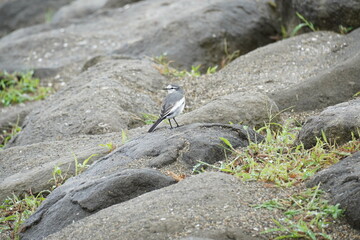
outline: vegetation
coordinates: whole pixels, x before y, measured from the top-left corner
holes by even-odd
[[[299,238],[316,240],[317,239],[331,239],[329,235],[326,234],[326,229],[332,221],[342,216],[344,211],[338,207],[340,205],[331,205],[328,201],[323,199],[324,192],[320,190],[319,185],[315,187],[307,189],[286,199],[274,199],[259,205],[255,205],[254,208],[280,209],[283,213],[283,218],[274,221],[277,226],[277,228],[270,229],[262,233],[277,232],[281,232],[281,235],[274,239],[280,239]]]
[[[353,140],[342,146],[331,145],[324,135],[322,139],[318,138],[316,146],[310,149],[305,149],[303,144],[295,142],[297,133],[301,128],[294,126],[294,123],[289,121],[283,125],[276,124],[267,124],[266,126],[256,131],[264,134],[265,138],[263,142],[259,143],[250,143],[246,148],[235,149],[227,139],[221,138],[224,143],[224,146],[230,154],[225,162],[211,166],[221,171],[232,174],[244,180],[254,180],[273,183],[279,186],[286,187],[292,186],[300,183],[307,179],[319,170],[337,162],[342,158],[360,150],[360,141],[353,138]],[[198,167],[207,164],[201,163]],[[274,125],[278,128],[271,129]]]
[[[48,194],[48,191],[44,191],[36,195],[31,194],[26,194],[24,198],[20,198],[15,195],[6,199],[0,207],[0,234],[8,233],[8,239],[19,239],[19,233],[21,224],[39,207],[43,200],[45,200],[45,195]]]
[[[157,66],[155,67],[161,74],[166,76],[182,78],[187,76],[192,77],[198,77],[202,75],[201,71],[200,70],[201,65],[193,66],[192,66],[190,71],[184,70],[178,70],[170,66],[174,61],[169,60],[166,55],[160,55],[162,56],[154,57],[153,60],[158,64],[162,66]],[[206,72],[206,74],[212,74],[216,72],[217,68],[217,66],[213,66],[215,67],[209,67]]]
[[[291,187],[300,184],[321,169],[337,162],[341,159],[355,152],[360,151],[360,140],[355,138],[355,134],[353,134],[353,140],[341,146],[330,144],[325,135],[317,139],[317,143],[312,149],[305,149],[302,143],[296,143],[296,136],[300,129],[293,121],[287,121],[284,125],[274,124],[269,124],[257,130],[258,133],[262,133],[265,137],[263,141],[259,143],[250,142],[247,147],[235,149],[228,139],[221,138],[225,151],[228,155],[224,162],[213,165],[201,162],[194,167],[194,172],[204,171],[206,166],[214,169],[234,175],[245,181],[252,180],[260,181],[282,187]],[[328,225],[332,222],[331,219],[336,219],[341,216],[343,212],[338,205],[330,205],[327,200],[323,199],[324,192],[317,187],[306,190],[287,199],[274,199],[253,207],[260,208],[265,208],[270,210],[279,209],[283,211],[284,217],[280,219],[273,219],[278,227],[265,232],[279,232],[283,234],[275,239],[301,238],[306,239],[330,239],[325,230]]]
[[[50,88],[40,86],[40,82],[38,78],[33,78],[33,71],[30,71],[26,73],[15,73],[11,74],[6,72],[0,72],[0,101],[3,106],[8,106],[15,103],[21,103],[26,101],[30,101],[43,99],[51,92]]]
[[[21,131],[21,127],[17,125],[19,123],[15,124],[9,129],[3,129],[1,133],[0,134],[0,150],[5,147],[6,144]]]

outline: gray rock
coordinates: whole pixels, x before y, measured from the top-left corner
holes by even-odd
[[[124,6],[128,4],[135,3],[140,1],[144,1],[142,0],[108,0],[106,4],[105,3],[105,8],[119,8]]]
[[[320,187],[325,190],[329,192],[333,204],[339,203],[341,208],[346,210],[345,215],[349,223],[356,229],[360,229],[360,183],[359,179],[360,173],[360,151],[351,156],[346,158],[335,164],[319,172],[313,176],[307,184],[308,187],[312,187],[317,185],[321,183]]]
[[[175,180],[162,174],[156,170],[146,169],[130,169],[117,172],[117,174],[107,175],[97,179],[83,179],[77,182],[76,188],[72,186],[76,180],[69,181],[60,188],[55,190],[47,199],[42,206],[38,209],[36,213],[31,216],[22,227],[22,231],[27,231],[21,239],[41,239],[50,234],[60,230],[66,226],[85,217],[95,213],[102,209],[128,200],[150,191],[170,185],[175,183]]]
[[[352,139],[352,134],[358,138],[360,133],[360,98],[358,98],[347,102],[343,103],[332,106],[327,108],[318,115],[309,118],[306,121],[298,135],[298,141],[302,142],[306,148],[312,148],[316,143],[316,138],[323,139],[322,132],[324,133],[327,139],[331,143],[344,144]]]
[[[221,173],[206,173],[190,177],[174,185],[150,192],[128,201],[102,210],[92,215],[70,225],[58,232],[47,237],[47,239],[117,239],[120,235],[122,239],[146,239],[153,240],[177,239],[188,236],[204,239],[237,239],[241,240],[256,239],[269,239],[269,237],[258,233],[254,236],[249,231],[244,229],[244,225],[250,223],[254,227],[258,227],[258,222],[271,221],[271,216],[267,210],[254,209],[250,206],[255,204],[258,190],[256,183],[247,184],[229,175]],[[267,197],[272,198],[277,190],[273,188],[267,188]],[[250,213],[251,217],[244,218],[245,212]]]
[[[276,6],[283,24],[289,33],[299,24],[303,22],[299,20],[296,14],[298,12],[315,25],[316,28],[323,30],[339,31],[339,26],[356,28],[360,26],[360,20],[358,17],[360,14],[360,2],[357,0],[341,1],[343,0],[325,0],[321,1],[303,0],[275,0]],[[310,29],[303,28],[308,31]]]
[[[196,109],[215,98],[237,92],[245,92],[250,93],[259,92],[267,94],[276,103],[280,110],[292,108],[299,111],[317,109],[336,104],[350,99],[360,89],[359,68],[359,55],[357,54],[360,50],[360,28],[347,35],[342,35],[330,32],[314,32],[283,40],[257,49],[236,59],[223,69],[215,74],[204,76],[195,80],[188,78],[183,85],[186,90],[191,109]]]
[[[269,121],[276,122],[277,118],[276,117],[279,111],[277,106],[270,98],[263,94],[259,93],[248,93],[240,92],[217,98],[199,108],[180,116],[177,118],[181,124],[186,124],[198,122],[202,122],[213,123],[217,122],[222,123],[239,123],[251,126],[260,126]]]
[[[0,130],[3,129],[11,129],[12,126],[16,125],[20,126],[22,125],[25,118],[32,110],[38,107],[39,107],[42,102],[40,101],[36,101],[32,102],[28,102],[15,105],[7,107],[0,107]]]
[[[70,19],[77,18],[81,18],[91,14],[105,6],[108,0],[74,0],[71,4],[64,6],[57,11],[54,15],[52,19],[52,23],[56,23],[69,21]]]
[[[80,64],[93,57],[114,51],[133,56],[159,56],[166,53],[170,60],[174,60],[178,66],[189,68],[193,65],[201,64],[205,66],[218,64],[225,57],[224,42],[226,38],[229,53],[239,49],[242,54],[273,41],[268,37],[276,32],[272,22],[272,13],[266,1],[223,1],[219,0],[203,1],[195,1],[156,0],[152,1],[142,1],[131,4],[129,8],[110,9],[83,19],[80,19],[54,25],[42,25],[27,29],[23,29],[8,35],[0,40],[0,69],[27,69],[50,68],[54,69],[69,68],[74,68],[74,64]],[[64,70],[59,75],[59,79],[65,79],[68,71]],[[78,74],[75,70],[72,74]]]
[[[144,124],[141,120],[142,114],[147,113],[154,112],[157,106],[149,95],[155,89],[165,84],[165,78],[147,61],[123,59],[113,58],[105,58],[96,65],[90,67],[66,87],[52,96],[38,108],[33,110],[28,116],[25,121],[21,132],[9,146],[14,146],[30,144],[46,141],[60,140],[72,136],[76,136],[84,134],[89,134],[94,135],[120,131],[123,129],[131,128]]]
[[[105,134],[98,136],[93,135],[87,136],[79,136],[75,138],[68,138],[62,141],[55,141],[32,144],[24,146],[16,146],[0,151],[0,203],[13,193],[20,196],[30,191],[35,194],[41,191],[51,189],[55,184],[53,180],[53,171],[55,166],[59,167],[62,172],[62,176],[66,179],[75,175],[75,163],[74,154],[80,164],[92,155],[98,154],[92,157],[88,163],[89,165],[94,161],[108,154],[109,149],[99,146],[99,144],[107,144],[112,142],[116,146],[120,146],[122,141],[121,138],[121,133],[113,133],[111,134]]]
[[[162,171],[181,172],[189,172],[200,161],[211,164],[224,159],[224,149],[221,145],[220,136],[228,139],[234,147],[244,146],[248,145],[248,141],[260,141],[263,137],[257,134],[252,130],[235,125],[211,124],[193,124],[170,130],[161,128],[133,139],[115,151],[96,162],[87,171],[75,178],[70,179],[62,186],[48,196],[48,201],[24,224],[24,239],[39,239],[51,233],[59,230],[65,226],[103,208],[123,200],[127,200],[137,194],[131,195],[127,194],[121,195],[125,190],[119,187],[124,184],[120,177],[127,168],[142,168],[147,167],[158,168]],[[131,188],[131,182],[148,182],[139,172],[146,170],[126,170],[131,172],[125,177],[130,183],[125,186]],[[107,194],[110,190],[115,193]],[[62,224],[58,223],[60,218]]]
[[[61,7],[73,1],[74,0],[49,0],[45,1],[41,0],[13,0],[0,4],[0,38],[9,33],[17,29],[37,24],[45,23],[47,13],[51,18],[51,14]]]
[[[278,91],[271,95],[271,97],[278,105],[280,109],[293,108],[298,111],[303,111],[323,108],[329,106],[351,99],[354,94],[360,90],[360,70],[358,67],[360,63],[360,55],[356,53],[360,50],[360,28],[345,36],[348,40],[340,45],[334,45],[334,48],[331,50],[330,55],[338,55],[334,60],[335,65],[326,70],[319,72],[302,82],[297,84],[291,88],[289,88],[284,91]]]

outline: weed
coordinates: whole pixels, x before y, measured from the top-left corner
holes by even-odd
[[[47,11],[46,11],[44,16],[45,22],[46,23],[50,23],[52,20],[55,13],[54,9],[47,9]]]
[[[110,143],[104,144],[99,144],[99,146],[107,148],[109,153],[113,151],[116,147],[115,144],[114,145],[111,141]]]
[[[340,34],[346,34],[353,30],[353,27],[345,27],[341,25],[339,25],[339,30]]]
[[[19,133],[22,129],[19,125],[18,127],[18,122],[12,126],[11,129],[7,130],[8,129],[3,129],[1,134],[0,135],[0,149],[4,148],[7,143]]]
[[[51,190],[53,190],[58,187],[60,186],[66,181],[67,177],[67,173],[63,175],[61,168],[58,166],[54,166],[54,168],[52,172],[52,180],[51,178],[50,182],[53,182],[53,186],[52,186]]]
[[[76,176],[82,173],[83,172],[89,167],[88,163],[92,157],[94,157],[98,155],[99,154],[93,154],[91,155],[81,163],[80,164],[75,154],[73,153],[75,164],[75,176]]]
[[[305,27],[307,27],[311,30],[314,31],[318,31],[318,29],[316,29],[313,23],[309,21],[303,16],[298,12],[296,12],[297,17],[303,22],[301,23],[294,28],[290,35],[291,37],[295,36],[298,32],[300,30]]]
[[[274,199],[259,205],[255,205],[256,208],[279,209],[283,210],[284,217],[280,220],[273,219],[278,228],[273,228],[263,232],[263,233],[280,232],[284,234],[274,239],[295,238],[300,238],[316,240],[317,239],[332,239],[326,234],[326,229],[333,220],[342,216],[344,212],[338,205],[331,205],[328,201],[323,199],[324,191],[320,190],[318,185],[316,186],[305,190],[286,199]],[[267,207],[271,205],[271,208]]]
[[[200,72],[201,65],[193,66],[192,66],[190,71],[184,70],[178,70],[170,66],[174,61],[169,60],[166,55],[160,55],[162,56],[155,57],[154,56],[153,61],[162,66],[155,66],[156,69],[163,75],[173,77],[183,78],[187,76],[190,77],[198,77],[202,75],[201,70]],[[215,67],[209,67],[206,72],[206,74],[212,74],[216,72],[217,68],[217,66],[213,66]]]
[[[0,72],[0,101],[4,106],[8,106],[14,103],[19,103],[23,102],[43,99],[51,92],[50,88],[41,87],[40,82],[38,78],[33,78],[33,71],[30,71],[26,73],[15,73],[11,74],[4,72]]]
[[[36,196],[30,193],[29,196],[27,193],[22,199],[14,195],[12,197],[8,197],[0,206],[0,233],[4,233],[8,234],[10,239],[19,239],[19,232],[21,224],[39,207],[44,199],[45,201],[44,194],[49,192],[47,191],[43,191],[36,195]]]
[[[128,142],[129,138],[128,140],[127,132],[126,131],[122,129],[122,137],[121,135],[122,139],[122,144],[126,144],[124,143]]]
[[[240,50],[237,50],[231,53],[229,52],[227,40],[225,37],[224,42],[224,51],[225,55],[222,60],[221,63],[221,68],[223,68],[235,59],[240,56]]]
[[[295,144],[296,137],[300,128],[295,126],[290,121],[282,125],[278,124],[268,124],[256,131],[264,135],[264,141],[260,143],[256,143],[250,142],[248,146],[243,148],[235,149],[227,139],[221,138],[224,148],[230,155],[218,166],[210,165],[212,167],[239,177],[244,180],[255,180],[274,183],[279,186],[291,186],[302,182],[324,167],[331,165],[337,162],[342,158],[360,150],[360,141],[353,136],[353,140],[341,146],[331,145],[325,137],[317,139],[316,145],[310,149],[305,149],[303,144]],[[277,129],[271,126],[276,125]]]
[[[141,119],[146,125],[150,125],[154,123],[159,117],[159,116],[152,114],[143,113],[142,115],[142,119]]]

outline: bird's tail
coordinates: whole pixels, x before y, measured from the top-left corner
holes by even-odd
[[[157,126],[157,125],[161,123],[162,120],[163,122],[164,118],[159,118],[151,127],[148,131],[149,132],[153,132],[154,130]]]

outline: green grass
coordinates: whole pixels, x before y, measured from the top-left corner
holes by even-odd
[[[283,216],[280,220],[273,219],[273,220],[277,226],[262,233],[278,232],[280,235],[274,239],[281,239],[298,238],[315,240],[318,239],[332,239],[326,232],[327,227],[336,219],[343,216],[344,210],[340,209],[339,205],[331,205],[328,201],[323,199],[324,191],[320,190],[319,185],[315,187],[307,189],[304,191],[284,199],[275,199],[252,207],[259,208],[266,208],[271,210],[276,209],[281,209]]]
[[[36,195],[30,194],[26,194],[22,199],[14,195],[12,197],[8,197],[0,206],[0,233],[6,234],[8,237],[8,239],[19,239],[19,233],[21,224],[28,218],[29,218],[31,214],[35,212],[35,210],[39,207],[43,200],[45,200],[44,194],[48,194],[47,190]]]
[[[33,78],[33,71],[30,71],[26,73],[12,73],[12,74],[5,72],[0,72],[0,101],[3,106],[9,106],[13,104],[20,103],[27,101],[31,101],[43,99],[51,92],[50,88],[40,86],[40,80],[37,78]]]
[[[19,125],[18,127],[18,123],[16,124],[15,124],[9,129],[3,129],[1,133],[0,134],[0,150],[5,147],[8,142],[19,133],[22,129]]]
[[[275,124],[276,125],[269,124],[262,128],[256,131],[262,133],[265,138],[263,142],[259,143],[255,143],[251,142],[247,147],[243,148],[235,149],[228,140],[221,138],[227,151],[228,156],[226,160],[220,164],[211,166],[219,170],[236,176],[246,181],[253,180],[276,184],[282,187],[289,187],[301,183],[318,171],[337,162],[344,157],[348,156],[352,153],[360,150],[360,141],[354,138],[353,140],[342,146],[338,146],[329,144],[326,138],[321,139],[317,139],[317,143],[312,149],[305,149],[301,143],[296,144],[295,140],[300,128],[295,126],[290,122],[283,125]],[[272,126],[276,126],[275,130]]]
[[[298,12],[296,12],[297,17],[302,21],[302,22],[296,26],[293,30],[290,35],[291,37],[295,36],[298,32],[300,30],[305,27],[309,28],[312,31],[318,31],[318,30],[314,25],[313,23],[309,21],[302,15]]]
[[[234,175],[245,181],[258,181],[263,182],[284,188],[298,185],[303,182],[318,171],[337,162],[343,158],[352,154],[360,150],[360,140],[355,138],[353,133],[353,139],[344,145],[339,146],[334,144],[330,144],[324,134],[322,138],[317,138],[317,143],[312,149],[305,149],[302,144],[296,142],[296,137],[300,129],[293,121],[287,121],[284,125],[276,124],[268,124],[256,131],[262,134],[265,138],[261,143],[252,143],[251,141],[247,147],[238,148],[234,148],[229,140],[224,138],[219,138],[223,142],[222,146],[227,156],[224,162],[212,165],[200,161],[194,168],[194,172],[200,172],[205,171],[209,167],[226,173]],[[323,198],[324,192],[317,186],[285,199],[275,199],[253,206],[257,208],[265,208],[269,210],[280,209],[283,213],[284,217],[280,219],[274,219],[274,223],[278,226],[263,233],[275,232],[280,235],[275,239],[289,239],[293,238],[312,239],[331,239],[326,232],[326,228],[333,222],[332,220],[341,217],[344,211],[339,208],[339,205],[331,205]]]
[[[160,65],[155,67],[160,73],[161,74],[166,76],[179,78],[190,77],[198,77],[202,75],[201,71],[200,70],[201,65],[193,66],[192,66],[190,71],[184,70],[178,70],[172,67],[171,66],[171,65],[174,61],[169,60],[166,55],[162,55],[160,56],[152,58],[154,62]],[[213,66],[215,67],[209,67],[206,72],[206,74],[212,74],[216,72],[217,68],[217,66]]]

